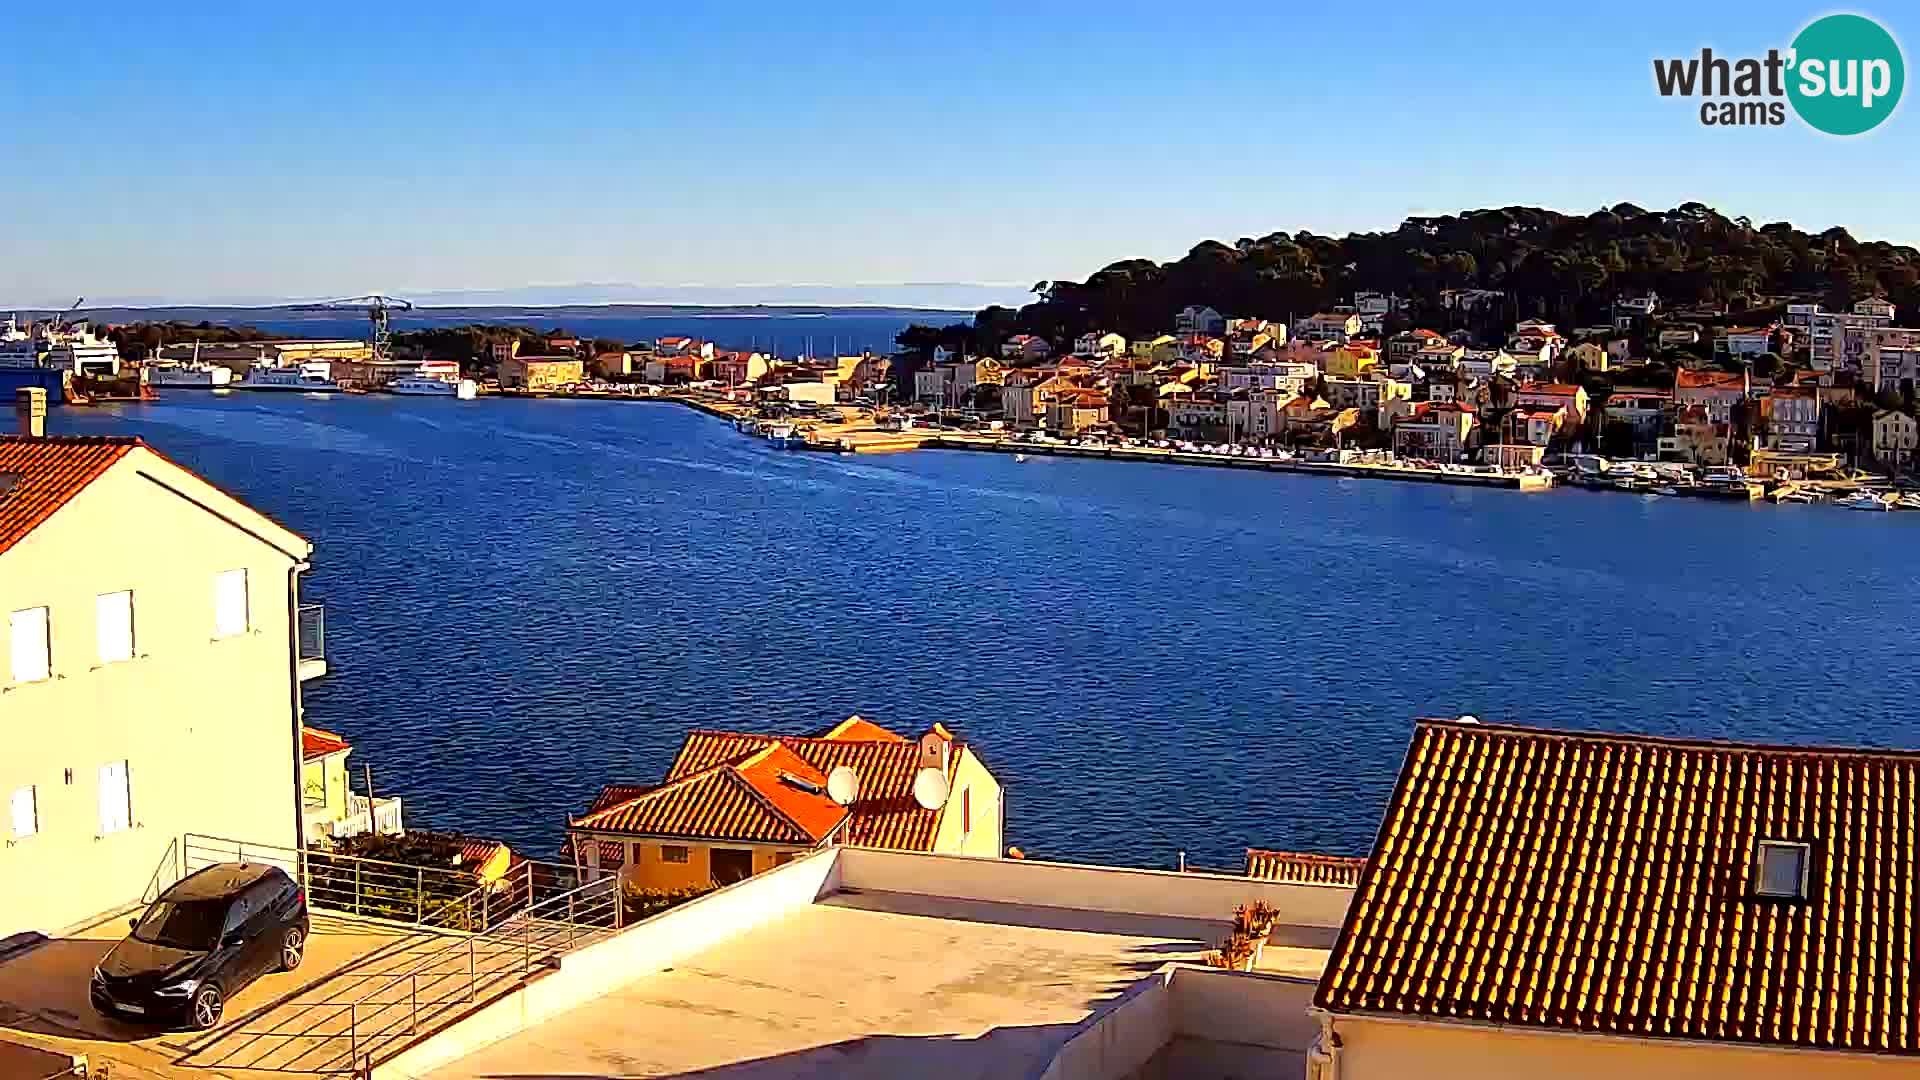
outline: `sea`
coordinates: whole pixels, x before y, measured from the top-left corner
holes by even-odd
[[[156,403],[53,411],[53,431],[136,434],[315,542],[305,597],[325,603],[330,674],[306,687],[308,723],[346,734],[380,794],[404,796],[408,823],[501,837],[529,854],[548,855],[605,782],[658,783],[690,728],[806,733],[856,713],[910,734],[941,721],[971,743],[1006,786],[1006,839],[1034,859],[1237,869],[1248,846],[1365,854],[1417,717],[1472,714],[1487,722],[1811,744],[1919,747],[1920,516],[1564,491],[1533,494],[1163,465],[935,451],[871,457],[782,452],[676,403],[168,393]]]
[[[783,356],[853,355],[866,351],[884,354],[894,351],[896,333],[914,322],[939,326],[969,321],[972,313],[925,309],[875,308],[678,308],[628,305],[570,307],[486,307],[429,309],[391,315],[394,331],[452,327],[476,323],[529,326],[548,333],[563,330],[583,339],[603,338],[630,344],[676,334],[698,338],[728,349],[754,349]],[[271,334],[310,339],[365,339],[369,333],[366,317],[346,312],[303,313],[283,308],[185,308],[177,309],[112,309],[105,313],[117,321],[150,319],[251,326]]]

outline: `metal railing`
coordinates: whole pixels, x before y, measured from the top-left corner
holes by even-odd
[[[187,834],[181,841],[183,875],[219,862],[263,862],[278,866],[304,884],[310,906],[344,914],[458,929],[476,928],[446,921],[450,914],[468,911],[468,898],[480,888],[472,874],[347,855]]]
[[[543,864],[525,863],[506,878],[482,887],[461,902],[446,932],[395,971],[368,977],[369,987],[350,997],[326,996],[284,1002],[261,1016],[271,1026],[235,1029],[223,1034],[333,1045],[345,1041],[346,1065],[336,1071],[371,1070],[374,1054],[401,1038],[421,1034],[423,1017],[428,1023],[458,1006],[474,1003],[486,988],[518,985],[539,969],[557,965],[563,956],[620,930],[623,921],[622,894],[617,877],[602,878],[526,903],[524,898],[539,890]],[[490,916],[500,921],[482,930],[458,932],[457,923],[477,921],[482,926]]]
[[[303,661],[326,660],[325,643],[325,610],[323,605],[315,603],[302,603],[297,608],[297,630],[298,660]]]

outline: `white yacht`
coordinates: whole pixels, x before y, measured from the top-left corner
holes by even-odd
[[[237,389],[272,391],[296,391],[328,393],[338,391],[341,387],[330,378],[330,365],[322,360],[302,364],[297,367],[266,367],[256,366],[250,369],[246,377],[234,385]]]
[[[463,400],[473,400],[477,395],[477,384],[471,379],[450,379],[441,377],[415,374],[395,379],[388,383],[386,389],[391,393],[404,396],[448,396]]]
[[[203,363],[150,364],[146,368],[149,385],[157,387],[191,389],[213,389],[227,387],[232,381],[232,370],[220,365]]]

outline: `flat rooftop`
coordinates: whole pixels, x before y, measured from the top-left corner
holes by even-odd
[[[651,974],[429,1073],[431,1080],[540,1076],[672,1076],[718,1070],[717,1075],[752,1077],[954,1078],[1019,1076],[1040,1068],[1093,1010],[1170,961],[1197,962],[1227,930],[1226,921],[1100,912],[883,891],[840,891],[705,949],[662,972]]]

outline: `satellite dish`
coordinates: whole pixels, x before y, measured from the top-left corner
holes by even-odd
[[[834,767],[829,773],[827,779],[827,791],[830,798],[839,805],[849,806],[859,798],[859,779],[854,769],[847,765],[842,764]]]
[[[916,774],[913,786],[914,797],[920,806],[929,810],[938,810],[943,806],[949,796],[949,788],[945,775],[937,769],[922,768]]]
[[[1458,717],[1458,722],[1464,724],[1477,724],[1480,722],[1476,715],[1470,714],[1464,714]]]

